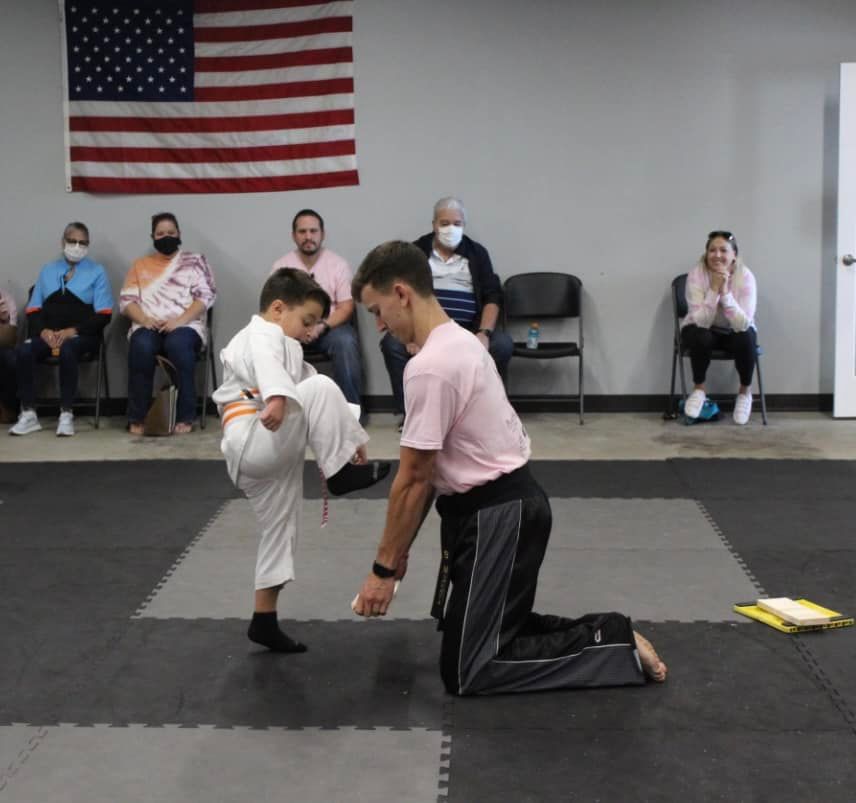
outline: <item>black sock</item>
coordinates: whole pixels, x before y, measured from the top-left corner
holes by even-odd
[[[247,634],[250,640],[267,647],[272,651],[286,653],[296,653],[305,652],[308,648],[303,644],[293,640],[284,633],[279,626],[276,612],[254,612],[253,617],[248,629]]]
[[[371,461],[361,465],[350,463],[346,463],[337,473],[326,479],[328,490],[333,495],[341,495],[373,485],[387,476],[391,467],[390,463],[385,461]]]

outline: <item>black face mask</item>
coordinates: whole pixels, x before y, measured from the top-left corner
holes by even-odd
[[[160,253],[164,255],[169,255],[175,252],[181,244],[181,239],[178,237],[167,236],[159,238],[153,240],[154,248]]]

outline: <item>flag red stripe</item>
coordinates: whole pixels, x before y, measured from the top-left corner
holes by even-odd
[[[352,32],[352,17],[333,17],[296,22],[264,25],[219,27],[194,27],[194,38],[196,42],[240,42],[310,36],[326,33],[335,33]]]
[[[279,191],[358,185],[359,181],[357,170],[342,171],[292,176],[245,178],[184,179],[136,179],[89,177],[71,177],[72,191],[83,191],[96,193],[217,193]]]
[[[156,148],[134,147],[104,147],[74,146],[69,149],[71,162],[161,163],[228,163],[304,159],[355,154],[355,140],[338,140],[334,141],[275,146],[255,146],[232,148]]]
[[[326,5],[326,2],[319,2],[319,0],[196,0],[194,4],[194,14],[213,13],[220,13],[265,10],[316,5]]]
[[[351,47],[317,49],[283,53],[236,57],[197,57],[194,61],[194,71],[199,72],[230,72],[273,69],[312,65],[342,63],[351,62],[353,58],[353,51]]]
[[[194,133],[212,133],[280,130],[354,124],[354,109],[336,110],[288,114],[239,117],[146,118],[142,117],[91,117],[73,116],[69,118],[69,131],[92,132]]]
[[[200,102],[223,101],[241,101],[320,96],[338,94],[349,94],[353,92],[354,84],[352,77],[325,80],[242,86],[198,87],[194,89],[194,100]]]

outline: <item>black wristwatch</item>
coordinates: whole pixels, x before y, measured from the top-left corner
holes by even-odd
[[[394,577],[396,573],[396,569],[390,569],[375,561],[372,567],[372,573],[381,579],[389,579]]]
[[[477,330],[477,334],[483,333],[487,335],[489,337],[493,334],[494,330],[489,328],[484,327]]]

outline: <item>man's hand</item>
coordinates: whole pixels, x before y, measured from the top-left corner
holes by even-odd
[[[286,399],[282,396],[274,396],[267,400],[266,404],[260,415],[260,421],[265,428],[273,432],[277,431],[281,425],[286,413]]]
[[[479,332],[475,335],[479,341],[483,346],[486,350],[489,349],[489,338],[487,334],[483,332]]]
[[[60,346],[57,342],[57,331],[47,329],[43,329],[40,334],[40,338],[51,348],[57,348]]]
[[[395,578],[381,579],[373,573],[369,573],[352,607],[353,611],[358,615],[368,617],[382,616],[386,614],[390,603],[393,599],[395,587]]]
[[[415,343],[409,343],[405,345],[406,350],[410,356],[414,356],[419,353],[420,347]]]
[[[155,322],[157,330],[164,334],[172,332],[184,324],[180,322],[178,318],[171,318],[164,321]]]
[[[322,322],[318,322],[309,332],[306,336],[303,342],[308,344],[314,342],[328,330],[328,326]]]

